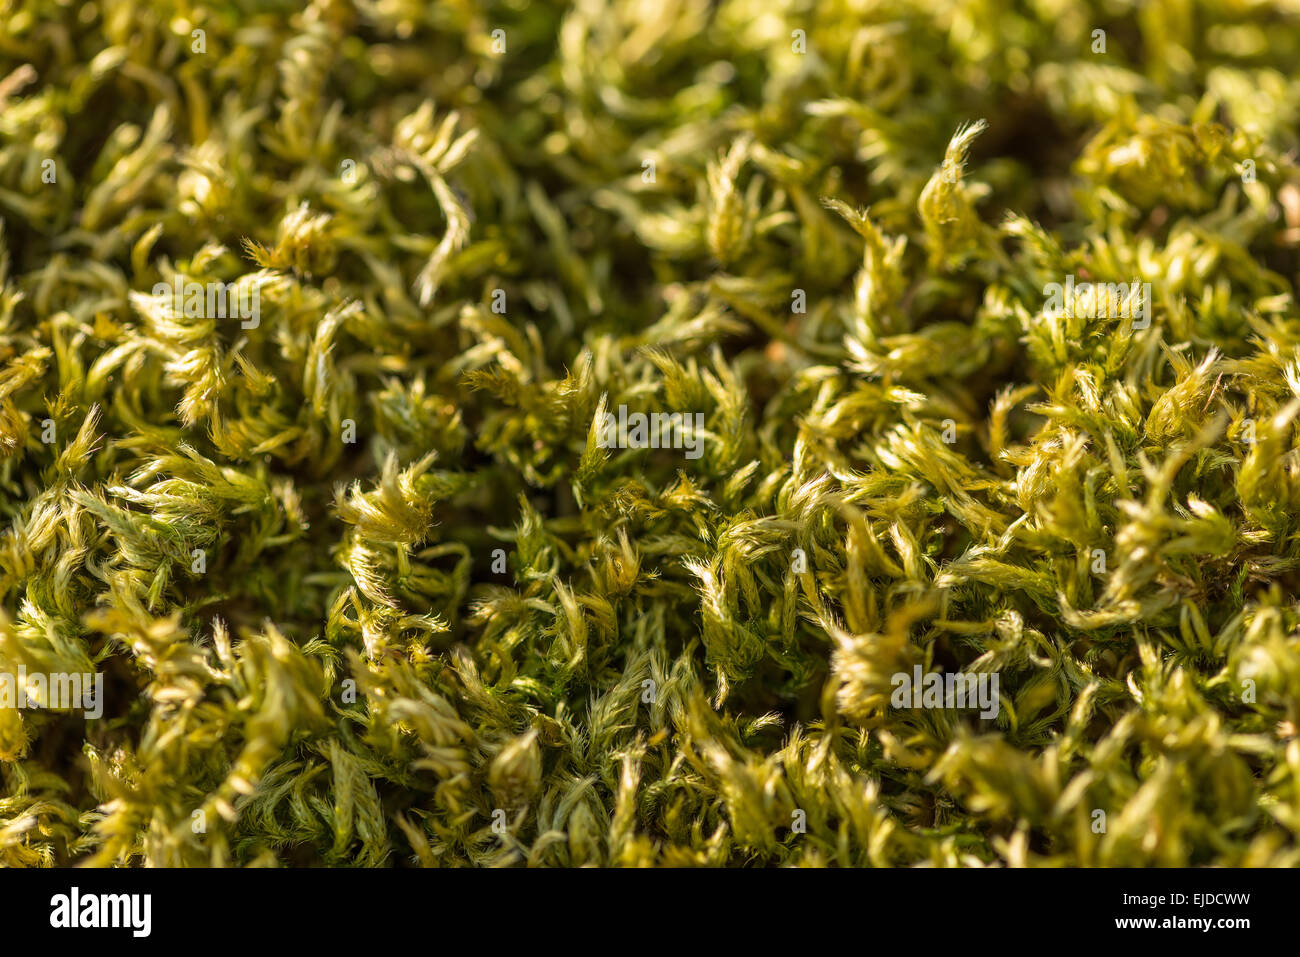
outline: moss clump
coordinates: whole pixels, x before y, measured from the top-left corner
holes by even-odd
[[[1300,863],[1300,457],[1300,369],[1297,12],[1272,4],[837,2],[583,0],[576,4],[366,2],[254,3],[9,0],[0,19],[0,673],[103,675],[103,712],[0,704],[0,864],[458,864],[1228,865]],[[996,716],[896,697],[899,677],[922,673],[997,680]],[[648,448],[637,416],[683,415]]]

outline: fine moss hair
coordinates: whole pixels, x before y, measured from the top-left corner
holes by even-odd
[[[0,0],[0,673],[102,675],[104,712],[0,703],[0,866],[1295,865],[1300,862],[1300,326],[1299,9],[1292,1],[578,0],[572,4],[391,0]],[[899,675],[997,677],[996,715],[894,699]],[[680,412],[700,455],[614,436],[605,422]],[[1050,309],[1046,290],[1065,283],[1131,287]]]

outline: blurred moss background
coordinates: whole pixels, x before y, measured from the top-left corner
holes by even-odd
[[[0,1],[0,671],[103,673],[105,714],[0,707],[0,862],[9,865],[1295,865],[1300,857],[1300,524],[1300,319],[1294,289],[1300,270],[1300,2],[784,2],[776,0],[221,3]],[[1001,713],[891,707],[891,676],[914,668],[999,675]],[[705,414],[705,451],[600,448],[601,417],[616,409]],[[1150,282],[1151,326],[1045,311],[1046,284]],[[154,285],[186,281],[258,290],[259,321],[178,313]]]

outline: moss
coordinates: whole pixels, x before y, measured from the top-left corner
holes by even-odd
[[[1296,12],[1266,4],[837,2],[313,3],[306,4],[11,0],[0,27],[0,673],[100,675],[103,710],[0,703],[0,863],[8,865],[1294,865],[1300,862],[1300,456],[1298,79]],[[898,695],[903,677],[953,674],[996,693],[993,711]]]

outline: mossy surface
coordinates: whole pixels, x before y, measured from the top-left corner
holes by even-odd
[[[1300,452],[1300,167],[1300,12],[1293,3],[590,0],[570,4],[385,1],[258,3],[0,1],[0,673],[103,675],[103,713],[0,705],[0,865],[1293,865],[1300,862]],[[998,677],[998,714],[894,704],[895,680],[921,672]],[[688,415],[696,448],[603,447],[602,422],[619,412]],[[1145,322],[1115,299],[1052,309],[1048,289],[1066,283],[1149,284]],[[224,311],[158,292],[189,283],[230,292]],[[258,303],[255,318],[232,315],[239,294]]]

